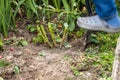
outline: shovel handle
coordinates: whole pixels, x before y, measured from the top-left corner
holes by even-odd
[[[87,31],[85,34],[84,45],[84,51],[87,47],[87,45],[90,41],[90,37],[92,33],[92,31],[88,30]],[[90,0],[85,0],[86,6],[88,13],[89,16],[92,16],[93,15],[90,3]]]

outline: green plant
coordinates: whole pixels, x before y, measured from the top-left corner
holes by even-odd
[[[18,66],[14,66],[13,70],[15,74],[19,74],[20,72],[20,70]]]
[[[53,42],[54,46],[57,46],[57,44],[55,40],[55,35],[53,29],[53,25],[52,27],[51,23],[48,23],[48,29]]]
[[[48,23],[46,26],[41,24],[37,23],[36,31],[37,33],[36,37],[33,38],[33,41],[36,43],[42,43],[43,42],[48,44],[50,48],[51,47],[62,47],[64,43],[65,41],[66,43],[67,36],[68,26],[66,22],[63,26],[66,26],[61,30],[57,29],[57,25],[53,23],[49,22]],[[33,30],[31,27],[30,30],[32,29]]]
[[[34,13],[39,20],[38,10],[42,9],[41,8],[41,7],[37,5],[35,0],[17,0],[19,1],[15,0],[13,0],[10,2],[14,4],[13,8],[15,5],[16,8],[14,10],[14,19],[16,16],[18,12],[21,17],[24,15],[26,15],[28,19],[34,16]]]
[[[68,28],[68,24],[66,23],[64,23],[64,29],[63,33],[62,40],[60,43],[60,48],[61,48],[64,42],[67,38]]]
[[[37,25],[37,30],[39,37],[40,35],[43,40],[45,44],[46,42],[50,47],[54,47],[53,46],[50,42],[47,36],[47,34],[43,25],[39,25],[41,26]]]
[[[2,59],[4,60],[0,60],[0,67],[4,67],[10,65],[10,63],[6,60]]]
[[[80,11],[78,10],[79,4],[77,4],[81,1],[79,0],[72,0],[70,1],[66,0],[62,0],[63,6],[64,4],[65,11],[62,13],[66,13],[64,15],[66,14],[66,21],[69,25],[68,29],[71,31],[73,31],[75,28],[75,20],[77,17],[75,16],[80,15]]]
[[[22,13],[21,9],[21,5],[26,1],[24,0],[17,0],[19,1],[15,0],[11,0],[11,5],[13,3],[15,6],[16,8],[15,9],[13,8],[14,12],[13,18],[14,17],[15,18],[18,12],[22,17],[22,15],[21,11]],[[13,5],[12,8],[13,7],[14,7]]]
[[[30,11],[31,9],[32,11],[32,12],[36,14],[36,15],[39,20],[38,11],[37,10],[38,6],[35,2],[35,0],[26,0],[25,3],[25,5],[27,9],[26,8],[27,12],[28,16],[29,14],[28,18],[30,16],[29,13],[30,15]],[[30,9],[30,10],[29,10],[29,9]]]
[[[120,16],[120,0],[116,0],[116,3],[119,14]]]
[[[55,14],[56,12],[60,19],[63,15],[64,16],[66,17],[64,18],[64,20],[65,18],[64,23],[70,24],[69,25],[68,29],[71,31],[73,31],[75,28],[75,20],[81,13],[79,9],[79,4],[80,0],[70,0],[72,1],[64,0],[60,0],[58,1],[54,0],[50,1],[46,0],[42,0],[43,2],[43,8],[42,11],[44,16],[45,14],[45,17],[47,13],[47,16],[47,17],[50,22],[51,17],[49,16],[52,14],[53,14],[57,15]],[[63,5],[63,7],[60,6]]]
[[[111,73],[112,69],[113,59],[114,57],[112,52],[107,52],[109,53],[99,53],[101,54],[90,53],[92,54],[86,53],[86,56],[85,56],[83,61],[74,65],[73,64],[71,69],[74,73],[74,75],[76,71],[78,73],[79,71],[79,73],[83,71],[86,71],[94,69],[95,72],[97,72],[97,76],[102,77],[102,78],[106,76],[106,77],[110,77],[109,74]]]
[[[54,7],[56,12],[60,12],[61,6],[62,1],[61,0],[57,1],[59,0],[52,0]]]
[[[81,27],[79,30],[78,29],[76,33],[75,33],[77,38],[80,37],[82,37],[85,32],[85,29],[84,31]]]
[[[97,33],[92,35],[91,37],[91,41],[94,43],[93,46],[93,47],[98,46],[98,48],[96,48],[100,51],[98,52],[106,52],[114,50],[115,46],[116,48],[117,38],[119,37],[120,33],[112,34],[108,34],[104,33],[100,32],[102,33]],[[96,44],[96,45],[95,46],[95,44]]]
[[[37,53],[39,54],[39,56],[45,57],[46,55],[46,53],[42,51],[42,52]]]
[[[100,80],[112,80],[112,78],[110,77],[105,77],[103,78],[98,79]]]
[[[29,45],[28,44],[28,42],[23,38],[22,38],[18,40],[18,45],[25,46]]]
[[[31,25],[27,25],[27,29],[31,32],[35,32],[37,29],[35,26]]]
[[[3,49],[3,42],[0,38],[0,51],[4,50]]]
[[[32,41],[36,44],[44,42],[43,41],[43,39],[41,35],[40,34],[38,35],[34,37],[33,37]]]
[[[13,16],[12,9],[11,5],[10,0],[5,1],[7,0],[0,0],[0,34],[1,32],[4,36],[5,37],[9,36],[8,35],[8,33],[9,29],[13,29],[15,26],[15,20]]]
[[[70,67],[72,71],[75,76],[79,76],[80,74],[79,70],[74,66],[70,66]]]
[[[52,6],[50,6],[50,4],[49,4],[49,0],[42,0],[43,3],[42,5],[43,5],[43,8],[42,9],[43,18],[45,18],[45,20],[47,20],[50,21],[50,9],[49,8],[51,8]],[[47,19],[46,18],[47,18]]]

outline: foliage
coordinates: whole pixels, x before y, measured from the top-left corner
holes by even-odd
[[[116,0],[116,3],[119,14],[120,16],[120,0]]]
[[[10,63],[8,61],[4,60],[0,60],[0,67],[4,67],[9,65]]]
[[[113,51],[116,46],[117,40],[120,34],[120,33],[109,34],[102,32],[104,33],[100,32],[102,33],[99,32],[95,34],[92,34],[91,39],[92,42],[94,43],[93,46],[98,46],[96,49],[97,50],[100,52],[102,52]],[[96,45],[94,45],[94,44],[95,44]]]
[[[96,71],[98,76],[102,78],[100,79],[111,80],[110,75],[112,71],[113,62],[114,54],[113,54],[115,50],[116,45],[118,37],[119,37],[120,33],[110,34],[109,34],[102,32],[97,32],[99,33],[92,34],[90,38],[90,39],[92,43],[85,51],[85,56],[82,62],[77,63],[73,63],[76,65],[71,65],[71,69],[75,75],[81,75],[79,74],[83,71],[94,69],[94,71]]]
[[[14,28],[15,24],[15,20],[13,16],[12,10],[10,2],[10,0],[5,1],[7,0],[0,0],[0,33],[2,33],[6,38],[8,33],[8,32],[10,28]]]
[[[28,43],[25,39],[21,38],[18,42],[18,45],[25,46],[29,45],[28,44]]]
[[[15,74],[19,74],[20,72],[20,70],[18,66],[14,66],[13,70]]]
[[[113,53],[111,52],[107,52],[109,53],[102,53],[96,54],[92,53],[94,54],[90,53],[92,54],[86,53],[84,58],[82,62],[80,63],[76,63],[76,64],[71,66],[71,69],[75,75],[81,75],[79,74],[83,71],[86,71],[94,69],[93,71],[97,72],[97,76],[102,77],[110,77],[110,75],[108,74],[110,74],[112,70],[113,58]]]
[[[14,3],[12,4],[12,8],[15,11],[13,12],[14,13],[14,17],[16,17],[17,13],[22,17],[24,16],[23,14],[25,14],[25,16],[27,16],[27,18],[30,18],[30,16],[33,16],[35,14],[38,17],[38,12],[37,9],[39,8],[39,6],[37,6],[37,4],[35,3],[35,0],[11,0],[11,3]],[[16,7],[15,9],[13,7]],[[25,13],[26,13],[26,14]],[[17,16],[18,17],[18,16]]]
[[[50,32],[51,36],[53,45],[47,39],[47,38],[49,39],[50,38],[46,35],[45,37],[45,33],[40,36],[36,35],[38,36],[32,41],[39,42],[43,42],[44,40],[45,44],[47,42],[51,48],[54,44],[56,47],[57,45],[56,41],[61,41],[60,46],[61,47],[65,40],[63,39],[68,37],[68,34],[69,32],[74,30],[76,22],[75,21],[76,19],[81,13],[79,9],[79,4],[80,0],[70,0],[72,1],[64,0],[58,0],[60,1],[54,0],[44,0],[40,1],[36,0],[10,0],[6,2],[3,0],[3,2],[1,2],[1,11],[4,11],[5,11],[4,8],[5,6],[9,7],[6,10],[6,15],[3,14],[3,12],[2,13],[3,16],[2,21],[3,19],[7,20],[3,22],[1,26],[5,26],[4,27],[1,27],[0,32],[6,37],[8,34],[9,29],[13,28],[15,25],[15,20],[22,17],[27,17],[27,19],[33,18],[33,17],[39,21],[41,27],[43,31],[44,29],[42,28],[46,27],[42,23],[47,21],[49,33],[46,32],[48,35]],[[63,25],[61,30],[63,35],[62,38],[60,38],[61,34],[61,32],[59,37],[57,36],[56,38],[56,34],[53,34],[57,31],[52,31],[51,23],[54,24],[56,24],[58,26],[56,23],[52,22],[51,22],[57,15],[58,17],[58,21],[60,21],[60,24]],[[32,31],[34,31],[35,28],[29,26],[29,29]],[[65,24],[69,25],[68,26],[67,31],[64,25]],[[5,2],[7,5],[4,5]],[[8,24],[5,23],[8,22]],[[8,27],[6,27],[7,24]],[[55,27],[58,28],[60,27]],[[9,15],[10,12],[10,16]],[[9,17],[7,17],[8,15]],[[58,30],[57,28],[56,30]],[[42,39],[41,37],[42,35]],[[43,38],[43,41],[42,40]]]
[[[0,38],[0,51],[4,50],[3,49],[3,42]]]
[[[46,25],[42,25],[44,24],[37,23],[36,27],[34,26],[29,26],[31,25],[28,26],[29,30],[29,31],[35,33],[33,32],[37,32],[37,33],[36,37],[33,37],[33,41],[36,43],[40,43],[44,42],[45,43],[50,47],[52,48],[53,47],[62,47],[63,46],[65,42],[67,37],[68,25],[67,23],[64,23],[64,25],[62,25],[64,28],[63,29],[61,28],[61,30],[57,29],[57,27],[60,27],[56,25],[56,24],[48,22],[48,24]],[[61,24],[60,26],[61,27]]]
[[[46,53],[42,51],[38,53],[39,55],[40,56],[45,57],[46,55]]]

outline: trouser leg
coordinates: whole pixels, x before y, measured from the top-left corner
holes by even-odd
[[[104,19],[108,19],[114,17],[117,13],[117,9],[115,4],[115,0],[92,0],[95,6],[96,10],[96,12],[100,18]]]

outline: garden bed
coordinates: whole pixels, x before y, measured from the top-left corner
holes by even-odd
[[[97,72],[91,70],[94,70],[91,68],[84,70],[78,74],[73,70],[72,71],[72,66],[76,64],[77,63],[81,63],[83,60],[85,56],[84,53],[81,52],[81,49],[83,49],[82,42],[82,37],[81,39],[77,39],[69,43],[74,47],[66,48],[49,48],[42,44],[38,45],[33,44],[31,41],[32,37],[28,30],[27,30],[24,28],[17,28],[18,32],[17,33],[19,34],[14,34],[14,32],[10,32],[9,37],[10,35],[10,37],[6,39],[6,45],[4,45],[4,50],[0,55],[4,57],[1,59],[8,61],[10,64],[8,66],[0,68],[0,76],[6,80],[84,80],[97,80]],[[28,45],[24,46],[18,45],[19,42],[18,42],[21,37],[27,41],[28,43]],[[12,42],[7,42],[10,41]]]

